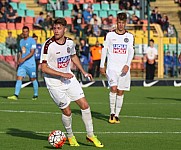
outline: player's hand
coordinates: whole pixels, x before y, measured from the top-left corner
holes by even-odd
[[[125,65],[122,70],[121,76],[122,76],[126,75],[127,71],[128,73],[129,67],[130,66]]]
[[[23,63],[25,60],[23,58],[19,58],[18,63],[19,64]]]
[[[100,73],[105,76],[106,76],[105,68],[100,68]]]
[[[61,76],[64,78],[69,79],[73,78],[75,76],[73,74],[69,73],[63,73]]]
[[[86,73],[83,75],[87,78],[88,78],[89,81],[93,81],[93,78],[91,74],[87,73]]]

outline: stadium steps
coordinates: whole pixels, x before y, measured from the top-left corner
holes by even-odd
[[[43,7],[38,5],[35,1],[30,0],[30,1],[25,0],[21,0],[22,3],[26,3],[28,9],[33,10],[34,10],[35,14],[35,16],[38,16],[40,11],[44,11]]]
[[[2,81],[9,80],[16,80],[16,68],[13,68],[11,65],[4,61],[0,60],[0,67],[1,69],[0,78]]]
[[[180,6],[176,3],[174,3],[174,0],[156,0],[156,2],[151,2],[151,7],[152,9],[157,6],[160,13],[161,11],[161,14],[165,14],[167,15],[169,19],[169,23],[174,25],[176,29],[178,32],[179,39],[181,39],[181,31],[180,20],[178,14],[179,11],[181,11],[181,7],[178,7]]]

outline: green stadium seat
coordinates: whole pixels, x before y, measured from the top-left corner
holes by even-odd
[[[69,3],[68,6],[68,10],[73,10],[73,4]]]
[[[117,17],[117,12],[114,10],[109,10],[108,13],[108,15],[111,15],[112,13],[113,17]]]
[[[27,9],[26,4],[27,3],[19,3],[19,4],[18,8],[24,10],[26,10]]]
[[[111,3],[113,4],[110,4],[110,9],[113,10],[117,10],[118,12],[119,8],[119,4],[115,3]]]
[[[95,10],[99,10],[97,11],[101,10],[100,4],[93,3],[95,4],[92,5],[94,11]]]
[[[95,10],[92,12],[97,15],[98,17],[99,15],[99,11]]]
[[[17,9],[18,16],[25,17],[25,11],[20,9]]]
[[[17,10],[18,8],[17,3],[13,2],[10,2],[10,5],[14,8],[12,9]]]
[[[55,10],[55,18],[61,17],[65,17],[63,15],[63,11],[61,10]]]
[[[35,17],[35,13],[34,10],[26,10],[26,16]]]
[[[52,4],[46,4],[46,10],[49,11],[53,11],[53,9],[51,5]]]
[[[71,17],[72,15],[72,14],[71,10],[64,10],[64,17]]]
[[[101,9],[104,10],[109,10],[110,8],[109,9],[109,4],[105,3],[104,3],[102,4],[101,5]]]
[[[99,11],[99,17],[103,18],[107,18],[108,16],[108,14],[106,10],[102,10],[104,11]]]

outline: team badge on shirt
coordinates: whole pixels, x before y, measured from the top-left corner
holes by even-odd
[[[113,53],[124,54],[126,54],[127,45],[123,44],[113,44]]]
[[[67,67],[70,61],[70,56],[66,56],[58,58],[57,59],[57,64],[58,62],[57,67],[59,68],[63,68]]]
[[[70,53],[70,47],[67,47],[67,53]]]
[[[125,43],[128,43],[129,41],[128,37],[127,39],[126,37],[124,40]]]
[[[22,48],[22,53],[25,54],[26,52],[26,47],[24,45]]]

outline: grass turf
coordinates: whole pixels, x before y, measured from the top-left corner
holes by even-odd
[[[132,87],[131,91],[125,93],[125,96],[122,110],[120,116],[121,124],[108,124],[109,112],[109,103],[108,96],[109,90],[101,87],[91,87],[89,88],[84,88],[85,94],[91,107],[94,125],[94,129],[95,133],[101,141],[105,145],[104,150],[181,150],[181,99],[180,88],[168,87],[153,87],[149,88],[139,87]],[[39,88],[39,97],[37,101],[32,101],[31,99],[33,95],[33,89],[28,87],[21,90],[20,96],[18,101],[11,101],[6,99],[6,97],[14,93],[14,88],[0,88],[0,150],[38,150],[55,149],[50,146],[47,140],[48,134],[53,130],[57,129],[65,131],[61,122],[61,112],[51,99],[46,88]],[[93,150],[98,149],[91,144],[86,142],[85,138],[86,134],[84,125],[81,119],[81,114],[79,108],[75,103],[71,103],[71,105],[73,116],[73,130],[80,145],[80,147],[69,147],[68,142],[61,148],[71,150],[77,149],[84,150]]]

